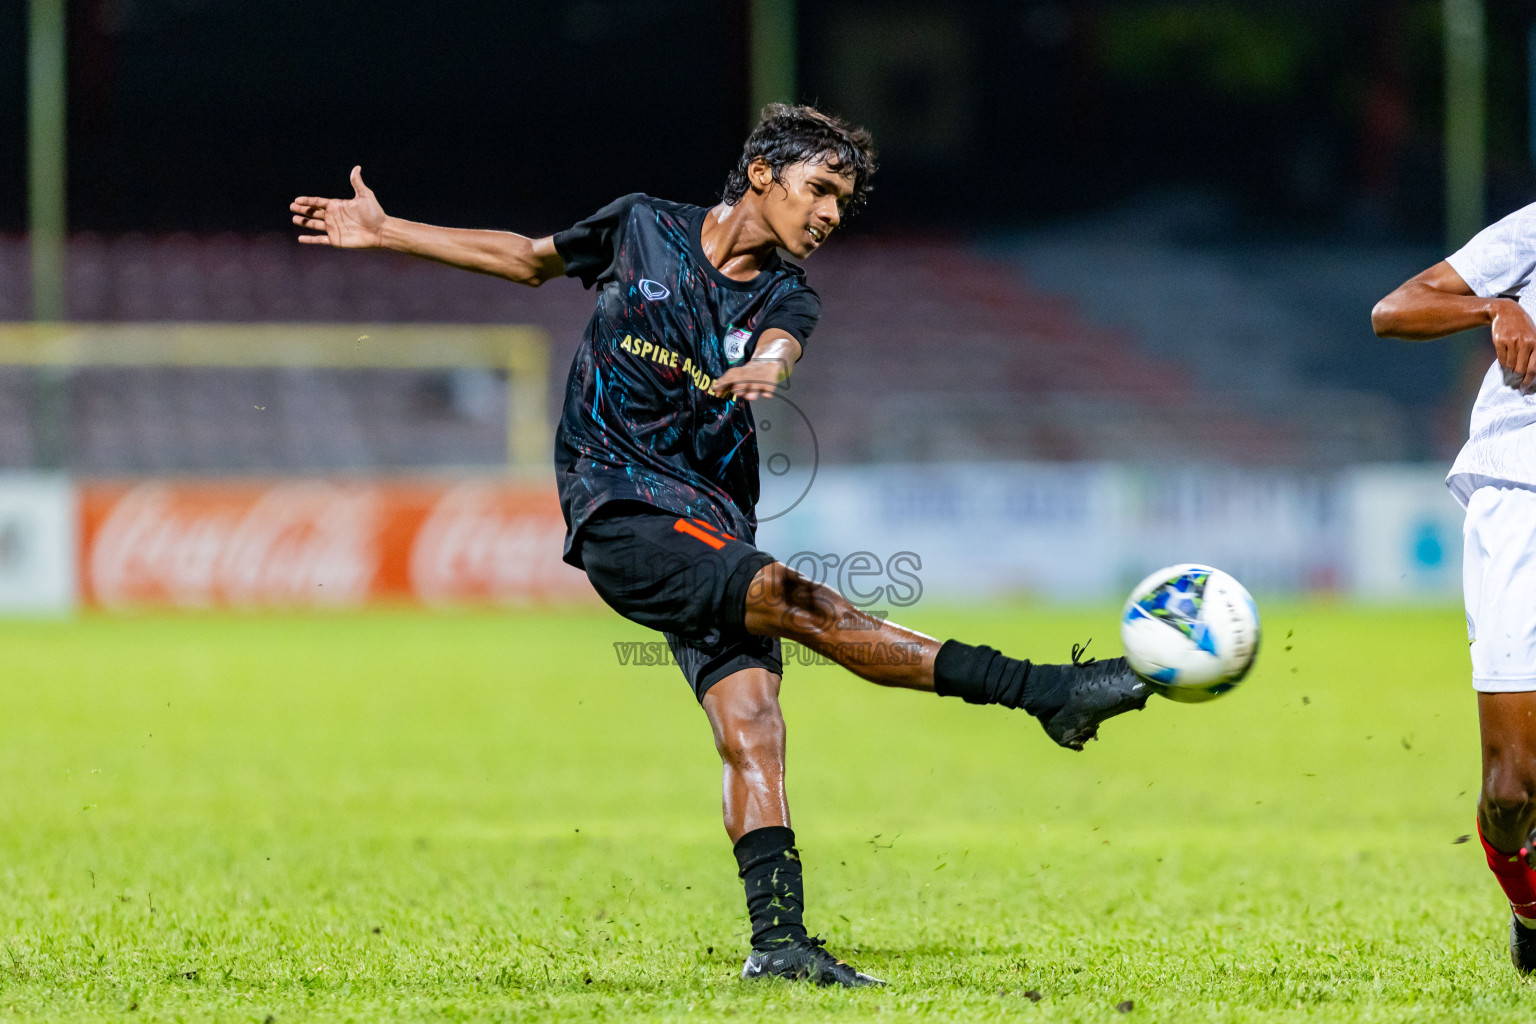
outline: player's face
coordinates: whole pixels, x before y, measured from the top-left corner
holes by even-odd
[[[779,246],[797,258],[805,258],[821,246],[840,223],[843,205],[853,193],[853,177],[831,171],[822,162],[803,162],[789,165],[782,170],[779,183],[773,183],[766,162],[752,167],[754,183],[761,175],[765,180],[762,209],[770,229],[778,240]]]

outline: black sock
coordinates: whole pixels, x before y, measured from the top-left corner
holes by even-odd
[[[1012,708],[1022,708],[1037,718],[1048,719],[1065,704],[1069,690],[1073,666],[1036,664],[1026,660],[1012,659],[987,646],[972,646],[950,639],[941,647],[934,664],[935,692],[941,696],[959,696],[967,702],[977,704],[999,704]]]
[[[768,826],[745,833],[733,846],[743,880],[752,930],[752,949],[761,952],[789,945],[807,936],[802,920],[804,902],[801,865],[791,828],[780,826]]]

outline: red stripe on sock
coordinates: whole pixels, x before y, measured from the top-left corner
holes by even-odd
[[[1506,853],[1493,848],[1482,834],[1479,824],[1478,834],[1486,855],[1488,866],[1495,876],[1514,910],[1523,917],[1536,917],[1536,876],[1518,853]]]

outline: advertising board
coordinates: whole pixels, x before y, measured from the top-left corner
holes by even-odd
[[[434,605],[586,599],[591,591],[583,575],[560,560],[565,525],[551,489],[494,480],[395,482],[299,479],[274,481],[180,481],[88,482],[80,485],[80,589],[85,601],[108,609],[146,606],[255,608],[266,607],[352,608],[378,602]]]

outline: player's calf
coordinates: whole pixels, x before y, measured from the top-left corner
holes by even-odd
[[[1495,756],[1485,764],[1485,777],[1478,810],[1478,831],[1488,865],[1509,902],[1512,915],[1509,937],[1509,947],[1512,964],[1523,975],[1536,970],[1536,873],[1531,866],[1536,854],[1536,836],[1531,832],[1533,805],[1530,783],[1516,765],[1503,764],[1508,759]]]
[[[1512,849],[1501,849],[1488,839],[1479,821],[1479,835],[1488,865],[1506,896],[1517,920],[1530,927],[1536,927],[1536,878],[1529,864],[1529,839],[1525,844]]]
[[[755,669],[732,673],[705,692],[703,704],[723,766],[722,806],[725,828],[734,843],[749,832],[769,826],[788,826],[789,820],[784,784],[785,756],[785,726],[778,700],[780,677],[765,670]]]

